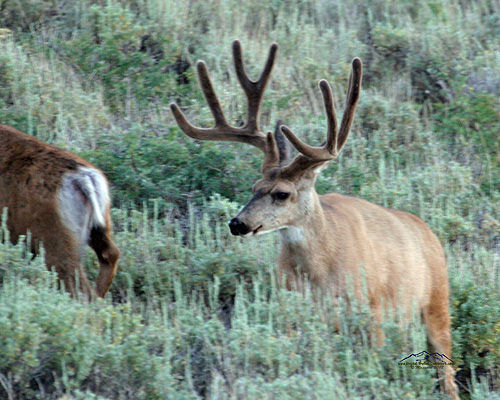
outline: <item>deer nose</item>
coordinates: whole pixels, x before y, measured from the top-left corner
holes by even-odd
[[[230,230],[233,235],[243,235],[248,233],[250,229],[249,230],[248,226],[237,218],[233,218],[229,223],[229,226]]]

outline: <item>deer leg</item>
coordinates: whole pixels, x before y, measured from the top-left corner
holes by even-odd
[[[433,350],[450,358],[451,356],[451,345],[450,318],[448,310],[447,292],[446,295],[441,301],[431,301],[430,305],[425,308],[423,312],[423,316],[427,329],[427,336]],[[445,365],[444,368],[438,370],[438,374],[440,379],[440,383],[445,393],[449,395],[451,399],[455,400],[459,399],[457,386],[454,380],[455,371],[452,365]]]
[[[108,231],[103,227],[95,227],[91,229],[89,245],[95,252],[98,258],[100,268],[96,282],[96,289],[98,297],[104,297],[108,290],[117,271],[117,263],[120,253],[110,236]]]
[[[375,327],[372,326],[372,341],[374,344],[376,338],[377,347],[382,347],[384,344],[385,337],[384,333],[382,329],[382,319],[383,314],[382,305],[378,302],[372,306],[371,311],[375,319]]]
[[[74,298],[77,295],[76,274],[78,270],[78,279],[81,292],[86,296],[88,300],[92,300],[94,295],[86,275],[80,264],[80,247],[74,245],[70,239],[63,239],[57,242],[46,241],[45,249],[46,251],[46,264],[49,268],[53,266],[58,274],[60,281],[64,283],[65,288]]]

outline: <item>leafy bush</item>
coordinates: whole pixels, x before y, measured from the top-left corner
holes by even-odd
[[[4,284],[0,291],[0,344],[3,356],[0,362],[0,374],[4,391],[21,399],[40,399],[59,398],[61,394],[88,389],[92,392],[112,399],[133,397],[138,399],[165,398],[172,389],[174,378],[168,371],[168,356],[164,359],[161,353],[169,354],[168,328],[164,329],[159,322],[144,325],[143,320],[139,315],[132,313],[130,306],[112,306],[101,303],[92,307],[70,300],[66,294],[60,294],[41,285],[28,286],[22,281],[13,281]]]
[[[493,377],[499,375],[498,366],[500,362],[498,351],[500,344],[499,336],[500,328],[500,321],[497,310],[500,306],[500,299],[494,288],[487,290],[478,287],[470,281],[465,284],[458,285],[456,282],[453,288],[453,299],[454,317],[453,322],[456,351],[461,357],[465,366],[469,368],[476,369],[476,373],[489,374]]]
[[[176,49],[169,50],[171,39],[154,31],[154,27],[144,20],[139,20],[134,16],[133,12],[117,3],[110,3],[105,6],[93,5],[85,19],[86,24],[76,37],[61,43],[61,50],[64,54],[64,58],[76,64],[83,74],[96,76],[104,86],[106,98],[115,109],[123,106],[123,100],[136,101],[142,106],[153,100],[158,99],[170,100],[171,96],[176,94],[177,84],[175,74],[170,76],[167,72],[171,66],[180,55],[176,53]],[[185,75],[185,82],[189,81],[189,75]],[[180,75],[187,72],[181,70]],[[185,88],[184,93],[189,89]]]
[[[102,150],[83,152],[82,156],[102,168],[113,183],[117,192],[115,197],[122,205],[132,201],[137,205],[151,198],[156,198],[168,203],[173,203],[185,207],[187,202],[201,203],[202,199],[216,193],[233,200],[245,201],[248,197],[252,182],[256,180],[260,166],[257,159],[240,161],[236,145],[221,146],[212,142],[197,143],[188,138],[177,128],[173,128],[166,134],[142,134],[143,126],[137,125],[122,133],[122,141],[116,141],[115,134],[103,135],[99,141]]]
[[[451,296],[450,307],[452,314],[452,328],[454,348],[454,357],[459,360],[460,368],[456,379],[465,384],[479,378],[489,387],[497,387],[500,376],[500,357],[499,353],[500,343],[499,339],[500,319],[498,312],[500,305],[500,299],[495,274],[498,267],[495,254],[482,247],[474,246],[469,253],[462,249],[454,248],[449,251],[448,263],[450,267]]]
[[[47,59],[41,53],[32,54],[22,46],[8,39],[0,42],[0,123],[9,124],[41,140],[67,148],[78,150],[95,147],[96,136],[110,128],[112,120],[98,90],[88,91],[83,89],[80,78],[69,68],[61,62],[52,58]]]
[[[251,239],[246,242],[238,240],[231,236],[226,224],[230,217],[234,215],[237,205],[215,195],[205,206],[207,213],[191,208],[187,217],[179,219],[175,209],[163,210],[156,205],[152,215],[148,216],[148,209],[141,212],[134,210],[115,210],[113,220],[118,231],[115,235],[116,240],[122,243],[121,247],[120,271],[115,279],[116,285],[110,290],[116,301],[138,297],[144,300],[158,298],[174,298],[180,283],[182,292],[190,295],[197,292],[207,303],[214,296],[221,309],[228,310],[232,308],[237,286],[242,283],[246,285],[262,273],[266,276],[275,269],[269,263],[275,252],[270,250],[267,257],[255,254],[254,246],[266,246]],[[158,220],[158,215],[164,212],[167,216],[162,220]],[[214,282],[216,282],[216,292],[209,293]],[[96,273],[95,269],[91,273],[92,278]],[[274,239],[269,237],[265,244]]]
[[[0,26],[13,29],[13,30],[28,31],[31,27],[40,25],[49,22],[51,18],[56,14],[58,9],[64,1],[42,0],[29,0],[21,2],[13,2],[3,1],[0,6],[1,11],[0,16]]]
[[[7,209],[5,208],[0,216],[0,284],[11,279],[16,278],[24,279],[33,284],[40,282],[50,282],[55,280],[55,276],[48,272],[44,263],[43,248],[40,256],[35,257],[31,254],[29,245],[30,241],[30,235],[19,237],[16,245],[11,244],[9,231],[7,229]]]
[[[372,28],[371,33],[374,50],[379,54],[386,64],[392,65],[397,69],[404,67],[406,63],[406,58],[409,52],[410,43],[407,31],[403,28],[396,28],[389,24],[381,24],[379,23]]]
[[[467,95],[462,95],[448,104],[440,106],[434,118],[439,128],[440,135],[452,144],[459,154],[466,148],[473,144],[472,153],[481,155],[475,157],[481,169],[479,172],[481,187],[489,194],[496,188],[500,187],[500,145],[498,139],[498,132],[500,132],[500,120],[499,116],[500,110],[496,96],[482,92],[476,92],[471,88]]]

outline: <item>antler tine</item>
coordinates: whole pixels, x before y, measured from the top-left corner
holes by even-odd
[[[224,114],[222,110],[217,96],[215,93],[210,77],[208,73],[207,67],[204,61],[197,61],[197,68],[198,76],[201,88],[205,98],[210,108],[211,112],[214,117],[216,126],[224,127],[228,127]]]
[[[352,60],[352,68],[349,80],[348,92],[346,98],[346,104],[340,127],[337,143],[337,152],[342,148],[346,141],[351,127],[359,98],[362,78],[362,61],[357,57]]]
[[[298,152],[311,159],[315,157],[317,153],[318,148],[307,144],[300,140],[286,125],[282,125],[280,128],[282,132],[297,150]]]
[[[230,128],[225,119],[224,115],[210,79],[205,63],[202,61],[198,61],[197,66],[198,76],[203,93],[208,103],[215,120],[215,125],[218,130]],[[216,129],[206,128],[198,128],[188,122],[184,114],[176,104],[172,103],[170,106],[177,123],[183,132],[194,139],[203,140],[221,140],[225,137],[218,137],[217,134]]]
[[[328,126],[327,131],[327,140],[322,146],[316,147],[308,145],[302,141],[285,125],[281,126],[281,130],[297,150],[303,155],[312,160],[319,161],[325,161],[336,157],[337,153],[336,149],[337,133],[337,122],[334,107],[332,91],[329,83],[325,80],[321,80],[319,84],[323,97]]]
[[[276,142],[274,135],[269,131],[266,137],[266,142],[267,150],[265,153],[264,160],[261,169],[262,174],[264,174],[271,169],[279,167],[280,159],[279,151]]]
[[[322,92],[327,120],[327,140],[325,145],[325,149],[331,154],[336,156],[337,152],[337,120],[335,112],[333,96],[331,87],[327,80],[322,80],[318,83]]]
[[[193,138],[200,140],[204,140],[203,132],[208,130],[203,128],[198,128],[189,123],[186,118],[185,115],[175,103],[171,103],[170,106],[171,110],[178,125],[184,133]]]
[[[233,42],[233,55],[236,74],[241,85],[244,90],[248,100],[248,118],[246,126],[250,129],[256,131],[260,131],[259,124],[259,111],[262,97],[267,85],[274,63],[278,47],[275,42],[271,45],[265,66],[258,80],[254,81],[250,80],[245,70],[242,53],[241,44],[238,39]]]

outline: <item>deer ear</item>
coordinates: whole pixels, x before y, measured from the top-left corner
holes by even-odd
[[[280,128],[283,123],[282,119],[277,121],[275,129],[274,134],[275,141],[277,145],[279,154],[279,160],[280,167],[284,166],[289,162],[291,155],[291,147],[289,142],[283,134]]]

